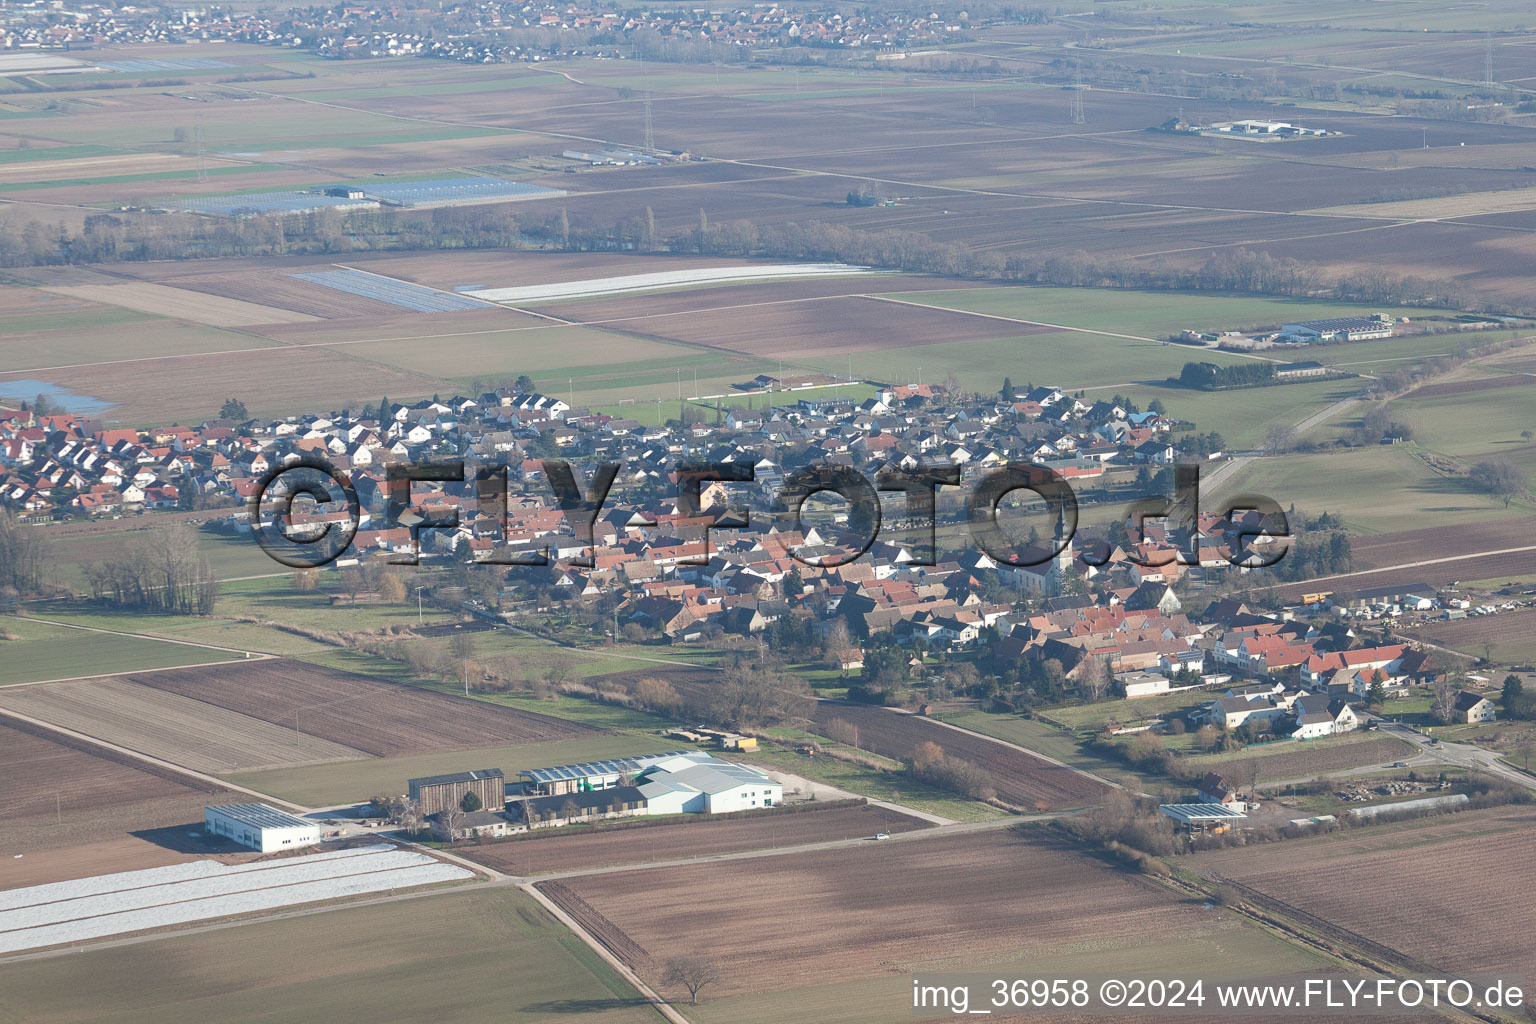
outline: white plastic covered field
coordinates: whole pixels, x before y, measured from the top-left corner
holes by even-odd
[[[0,892],[0,952],[12,952],[367,893],[371,893],[471,877],[473,872],[385,844],[240,865],[206,861],[102,876]]]

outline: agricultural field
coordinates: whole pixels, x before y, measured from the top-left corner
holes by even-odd
[[[362,1006],[371,1020],[404,1024],[445,1015],[467,1024],[533,1024],[573,1014],[604,1024],[640,1024],[656,1020],[655,1013],[626,982],[525,894],[511,888],[435,895],[326,912],[83,952],[71,956],[0,965],[9,1011],[41,1024],[199,1024],[212,1018],[255,1020],[243,1007],[287,1019],[354,1019]]]
[[[1046,839],[1011,829],[966,836],[923,838],[921,834],[841,849],[569,878],[540,887],[578,911],[578,919],[632,958],[642,977],[654,983],[667,956],[708,951],[722,963],[722,981],[693,1015],[701,1021],[746,1024],[799,1017],[828,1022],[882,1021],[909,1014],[911,973],[1046,970],[1067,978],[1106,972],[1149,973],[1197,962],[1211,972],[1262,974],[1317,965],[1319,961],[1256,929]]]
[[[1268,846],[1210,852],[1182,858],[1185,867],[1209,877],[1229,878],[1295,908],[1439,969],[1466,973],[1512,971],[1529,962],[1536,933],[1536,916],[1527,902],[1506,899],[1505,892],[1536,868],[1531,838],[1536,812],[1524,807],[1504,807],[1401,822],[1287,842],[1281,858]]]
[[[865,705],[819,701],[814,714],[816,726],[823,727],[832,719],[842,719],[858,728],[858,747],[897,760],[909,760],[916,745],[927,740],[938,744],[946,755],[964,760],[988,772],[1000,799],[1023,808],[1041,809],[1078,806],[1096,802],[1108,792],[1107,786],[1075,770],[965,731],[945,728],[920,716],[899,713]]]
[[[1397,445],[1381,449],[1275,456],[1256,459],[1225,478],[1208,501],[1243,492],[1267,494],[1286,508],[1293,504],[1314,514],[1324,511],[1344,517],[1352,534],[1394,533],[1422,529],[1436,523],[1457,527],[1518,519],[1528,514],[1521,508],[1504,509],[1502,501],[1474,491],[1464,478],[1440,474],[1416,455],[1412,445]],[[1376,585],[1362,581],[1355,589]]]
[[[193,783],[167,773],[154,773],[123,757],[0,717],[0,856],[10,857],[35,851],[117,838],[128,831],[158,828],[201,820],[204,806],[225,794],[214,787],[193,788]]]
[[[1479,659],[1491,653],[1500,663],[1525,664],[1536,658],[1536,609],[1521,609],[1515,611],[1459,620],[1434,622],[1412,628],[1407,634]]]
[[[308,315],[271,306],[150,283],[61,286],[53,290],[59,293],[100,303],[216,327],[242,327],[275,322],[297,322],[314,319]]]
[[[367,757],[361,751],[184,696],[143,686],[121,677],[105,678],[0,689],[0,709],[24,715],[200,772],[222,774],[282,766]]]
[[[1184,764],[1200,774],[1209,769],[1220,772],[1232,770],[1240,762],[1250,762],[1257,765],[1257,782],[1262,783],[1316,776],[1322,773],[1388,763],[1415,752],[1411,745],[1397,738],[1374,733],[1357,731],[1340,736],[1308,741],[1282,742],[1248,748],[1235,752],[1187,757]]]
[[[419,689],[400,686],[288,659],[271,659],[219,668],[215,673],[193,669],[131,675],[127,679],[163,692],[174,693],[279,725],[294,725],[296,717],[298,731],[382,757],[596,735],[597,730],[573,722]]]
[[[133,671],[223,662],[239,656],[230,652],[183,643],[175,643],[119,633],[71,628],[50,622],[8,616],[0,619],[0,691],[8,685],[55,679],[74,678],[110,672]]]
[[[879,832],[894,834],[932,827],[925,820],[871,806],[841,806],[818,809],[793,804],[795,813],[766,812],[737,818],[695,815],[694,820],[661,822],[607,831],[586,831],[580,826],[564,826],[548,835],[483,844],[465,853],[476,862],[519,877],[615,866],[713,857],[746,851],[791,847],[822,842],[870,837]]]

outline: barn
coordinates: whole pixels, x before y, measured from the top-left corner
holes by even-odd
[[[504,772],[498,767],[412,779],[408,781],[408,796],[419,805],[422,814],[429,817],[451,806],[460,806],[466,793],[474,792],[479,799],[483,810],[500,811],[506,804]]]
[[[262,803],[231,804],[205,807],[205,827],[211,833],[225,837],[241,845],[266,853],[315,845],[321,841],[320,825]]]

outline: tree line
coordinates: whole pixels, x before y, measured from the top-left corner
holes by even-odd
[[[149,531],[125,540],[115,554],[82,566],[90,597],[99,603],[155,613],[208,615],[212,613],[219,590],[219,583],[206,557],[200,553],[196,532],[187,525],[176,525]]]

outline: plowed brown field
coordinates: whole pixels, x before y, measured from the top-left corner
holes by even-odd
[[[704,815],[687,822],[647,825],[602,832],[583,832],[579,829],[555,829],[548,836],[485,844],[465,851],[466,857],[511,874],[530,875],[629,864],[641,864],[696,857],[709,857],[749,850],[768,849],[871,836],[881,831],[891,834],[931,827],[926,821],[869,806],[847,806],[790,813],[764,813],[741,818],[722,818]]]
[[[1064,766],[972,733],[945,727],[929,719],[870,706],[819,701],[813,720],[821,725],[836,717],[857,725],[860,747],[897,760],[908,760],[919,742],[930,741],[940,745],[947,755],[965,760],[989,772],[1000,799],[1019,806],[1039,809],[1078,806],[1094,803],[1110,791],[1106,785]]]
[[[1477,811],[1343,832],[1317,838],[1201,854],[1187,859],[1190,866],[1204,874],[1231,878],[1275,899],[1436,967],[1461,972],[1524,969],[1536,953],[1536,903],[1520,897],[1522,882],[1536,872],[1536,809],[1511,807]]]
[[[295,661],[275,659],[243,665],[223,665],[213,669],[172,670],[125,677],[136,683],[203,701],[266,721],[291,727],[298,715],[299,731],[382,757],[542,741],[597,734],[598,730],[572,722],[483,702],[393,684]]]

